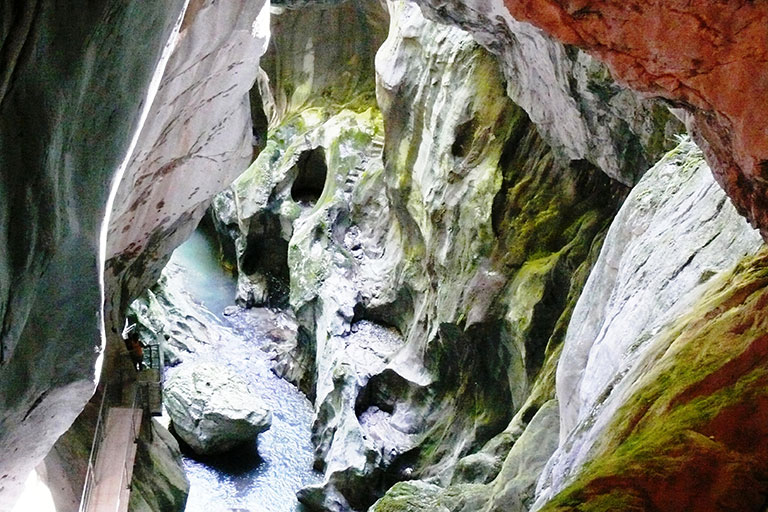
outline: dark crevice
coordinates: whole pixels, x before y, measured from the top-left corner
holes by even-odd
[[[267,136],[269,123],[264,110],[262,96],[259,87],[258,81],[251,90],[249,96],[251,113],[254,154],[254,159],[266,145]]]
[[[240,270],[247,275],[260,274],[264,276],[267,282],[269,306],[276,307],[286,307],[288,302],[290,275],[288,265],[288,241],[282,237],[280,219],[279,215],[268,211],[263,211],[253,218],[251,222],[251,229],[248,234],[246,247],[240,259]]]
[[[21,422],[25,421],[36,408],[41,405],[41,404],[50,391],[46,390],[35,400],[24,416]]]
[[[301,203],[314,204],[321,196],[324,188],[327,175],[327,168],[324,148],[318,147],[311,150],[305,151],[300,155],[295,167],[297,173],[291,188],[291,196],[294,201]]]
[[[396,298],[393,302],[379,306],[371,308],[359,303],[354,308],[354,313],[351,323],[354,324],[363,320],[367,320],[382,326],[395,329],[401,335],[405,331],[405,327],[412,317],[413,303],[410,290],[406,288],[399,290]]]
[[[476,129],[477,129],[477,125],[476,120],[472,119],[459,125],[456,129],[455,138],[451,149],[453,157],[461,158],[465,156],[469,153]]]

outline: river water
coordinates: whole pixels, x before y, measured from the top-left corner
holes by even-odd
[[[267,342],[269,331],[288,331],[293,327],[291,319],[285,314],[264,309],[225,311],[234,301],[236,282],[218,263],[214,242],[199,229],[189,240],[175,251],[169,265],[168,279],[182,279],[183,288],[197,306],[206,311],[198,312],[204,317],[208,317],[218,332],[222,333],[221,340],[214,344],[202,345],[195,353],[184,357],[182,365],[197,361],[212,361],[230,366],[249,383],[250,388],[272,409],[272,427],[260,435],[254,446],[239,449],[233,454],[202,460],[185,455],[183,461],[191,486],[186,512],[294,512],[304,510],[294,496],[301,487],[320,482],[322,476],[312,469],[313,447],[310,441],[310,429],[313,413],[312,405],[298,389],[271,371],[267,354],[262,349]]]

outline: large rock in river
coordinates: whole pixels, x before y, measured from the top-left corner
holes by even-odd
[[[207,363],[183,367],[166,382],[164,401],[176,433],[185,442],[198,454],[212,454],[225,452],[239,445],[252,440],[260,433],[271,427],[271,413],[249,389],[245,381],[225,366]]]

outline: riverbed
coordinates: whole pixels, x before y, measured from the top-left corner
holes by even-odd
[[[319,482],[322,476],[312,469],[313,449],[310,438],[313,413],[312,404],[297,388],[272,372],[267,354],[262,350],[275,332],[289,332],[295,328],[295,321],[285,312],[263,309],[244,310],[233,307],[236,285],[235,278],[219,265],[215,242],[200,229],[188,241],[174,252],[168,267],[167,278],[176,282],[192,300],[196,316],[208,319],[208,327],[220,334],[215,342],[200,345],[195,352],[184,356],[182,365],[197,362],[212,361],[229,366],[247,381],[250,387],[272,410],[272,427],[259,435],[257,443],[228,455],[204,460],[185,454],[183,462],[191,487],[185,512],[295,512],[304,510],[296,499],[296,492],[302,487]]]

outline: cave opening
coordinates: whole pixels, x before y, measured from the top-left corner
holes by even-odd
[[[249,98],[252,126],[252,145],[254,148],[253,160],[257,157],[266,144],[269,125],[269,121],[265,112],[261,89],[261,85],[259,81],[250,89]]]
[[[291,198],[298,203],[305,205],[315,205],[324,191],[328,170],[326,162],[325,150],[321,146],[313,149],[302,152],[299,157],[295,166],[296,172],[296,176],[291,187]]]
[[[451,147],[451,152],[454,157],[459,158],[465,157],[470,152],[472,141],[474,140],[475,132],[477,128],[477,123],[473,118],[467,121],[458,125],[455,131],[455,136],[454,141]]]

